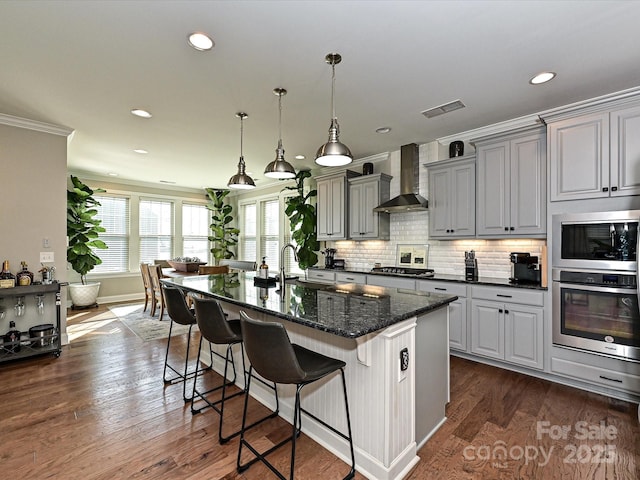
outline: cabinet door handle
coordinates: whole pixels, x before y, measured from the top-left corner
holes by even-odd
[[[451,229],[451,233],[454,233],[454,229]]]
[[[507,231],[510,229],[508,227],[504,227],[504,230]]]
[[[515,230],[515,227],[510,227],[510,230],[513,231]]]
[[[600,374],[599,378],[609,381],[619,383],[623,383],[622,380],[618,379],[615,379],[611,378],[601,375]]]
[[[509,313],[509,311],[505,309],[504,313],[508,315]]]
[[[434,290],[443,291],[447,291],[447,289],[446,288],[438,287],[434,287]]]
[[[345,277],[346,280],[350,280],[352,281],[355,279],[351,277]]]
[[[450,233],[450,230],[448,229],[446,229],[446,233]]]
[[[604,192],[608,192],[608,187],[603,187],[602,190]]]
[[[512,295],[500,294],[496,294],[497,297],[508,298],[512,298]]]
[[[611,191],[617,191],[618,189],[618,187],[614,186],[612,188],[611,186]]]
[[[498,309],[499,313],[503,313],[503,309],[499,309],[499,311]]]

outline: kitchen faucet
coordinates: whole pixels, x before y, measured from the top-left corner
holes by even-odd
[[[289,246],[293,250],[294,258],[297,263],[298,259],[296,248],[293,244],[289,243],[283,246],[280,253],[280,274],[279,279],[281,284],[280,287],[281,292],[284,291],[283,287],[286,279],[285,270],[285,251]],[[298,278],[297,276],[289,278],[292,279]]]

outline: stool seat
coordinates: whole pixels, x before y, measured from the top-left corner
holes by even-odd
[[[223,435],[224,406],[226,401],[245,393],[244,389],[231,394],[227,393],[227,387],[233,386],[236,381],[236,371],[232,347],[239,344],[242,361],[244,380],[243,386],[246,390],[248,373],[245,364],[241,323],[239,319],[227,320],[226,315],[218,301],[211,298],[201,298],[192,296],[195,307],[195,319],[198,325],[201,336],[198,351],[198,357],[200,357],[204,339],[210,343],[209,351],[224,360],[224,369],[222,383],[210,389],[198,388],[198,382],[194,381],[191,399],[191,411],[193,415],[199,413],[206,408],[210,408],[217,412],[220,416],[218,431],[218,440],[220,444],[226,443],[232,438],[240,434],[240,428],[228,435]],[[279,401],[275,384],[267,386],[274,390],[276,402],[276,410],[245,428],[249,428],[277,415],[279,411]],[[212,350],[211,344],[226,345],[226,352],[224,356]],[[212,393],[221,390],[221,397],[214,399],[210,398]],[[234,376],[230,379],[226,378],[230,364]],[[195,403],[198,399],[204,402],[204,406],[196,408]],[[198,373],[198,366],[196,366],[196,376]]]
[[[240,473],[257,461],[262,461],[280,480],[287,480],[265,457],[285,444],[291,441],[290,480],[294,479],[296,439],[301,434],[301,418],[303,412],[347,441],[349,445],[351,458],[351,469],[343,479],[352,479],[355,475],[355,461],[344,370],[346,363],[341,360],[326,356],[296,344],[292,344],[283,325],[277,322],[265,322],[251,319],[244,311],[240,311],[240,318],[243,339],[247,356],[251,364],[249,372],[255,369],[264,379],[282,384],[295,384],[296,387],[292,435],[263,452],[259,451],[245,439],[245,427],[251,376],[248,377],[237,463],[237,469]],[[341,375],[348,433],[341,432],[301,407],[300,391],[303,387],[338,371]],[[241,463],[242,449],[244,445],[256,457],[244,464]]]

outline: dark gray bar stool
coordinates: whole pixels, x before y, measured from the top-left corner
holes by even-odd
[[[235,384],[236,378],[236,371],[232,349],[233,345],[240,344],[243,368],[244,383],[246,387],[248,373],[245,365],[242,333],[239,319],[228,320],[218,300],[192,296],[195,308],[195,316],[201,335],[198,351],[198,359],[201,353],[203,340],[207,340],[210,344],[227,345],[225,357],[214,351],[213,353],[225,361],[223,380],[220,385],[205,391],[198,390],[196,381],[194,379],[193,392],[191,399],[191,410],[193,415],[199,413],[206,408],[211,408],[220,415],[220,420],[218,432],[218,440],[221,445],[241,433],[240,429],[227,436],[222,435],[225,401],[245,393],[244,389],[227,396],[227,388]],[[268,419],[277,416],[279,412],[279,401],[275,384],[264,384],[274,390],[276,399],[276,410],[270,414],[246,427],[248,429]],[[221,397],[217,400],[211,401],[208,395],[221,389]],[[232,381],[227,379],[229,363],[231,364],[233,375]],[[205,405],[195,409],[194,404],[197,399],[204,401]],[[196,378],[199,372],[199,361],[196,365]]]
[[[186,384],[189,379],[195,378],[199,361],[199,356],[196,360],[196,366],[193,370],[189,371],[188,367],[191,336],[193,326],[197,324],[194,311],[187,306],[184,293],[181,289],[162,284],[162,287],[165,299],[167,312],[171,320],[170,328],[165,357],[163,376],[165,384],[183,383],[183,398],[186,403],[192,400],[191,396],[187,397],[186,388]],[[169,351],[172,338],[172,330],[174,322],[182,325],[189,326],[187,344],[185,356],[184,368],[179,370],[175,367],[169,364],[168,359]],[[171,370],[175,375],[169,378],[167,376],[167,370]],[[213,358],[211,355],[211,364],[213,364]]]
[[[292,435],[261,454],[244,438],[247,406],[251,378],[248,379],[237,463],[237,472],[242,472],[258,460],[262,462],[281,480],[287,480],[265,457],[288,442],[292,442],[290,466],[290,479],[294,480],[294,472],[296,439],[301,431],[301,413],[303,412],[349,442],[351,458],[351,469],[344,479],[352,479],[355,474],[355,461],[344,372],[345,362],[325,356],[290,342],[287,332],[282,324],[275,322],[265,322],[253,320],[241,311],[241,326],[246,352],[251,365],[249,371],[253,369],[266,380],[282,384],[296,384],[296,389]],[[348,431],[348,435],[344,434],[301,407],[300,394],[301,388],[339,370],[341,374]],[[257,457],[244,464],[240,464],[243,445]]]

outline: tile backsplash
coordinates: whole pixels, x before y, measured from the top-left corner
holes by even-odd
[[[331,242],[330,246],[337,249],[336,258],[344,259],[347,268],[370,270],[377,261],[384,266],[396,266],[396,253],[398,244],[429,244],[429,252],[427,266],[442,274],[464,275],[464,251],[475,250],[480,276],[509,279],[511,271],[511,265],[509,256],[510,252],[527,252],[539,256],[546,240],[532,239],[519,239],[491,240],[477,239],[440,241],[428,239],[428,212],[419,212],[397,213],[391,215],[390,230],[391,241],[341,241]]]

